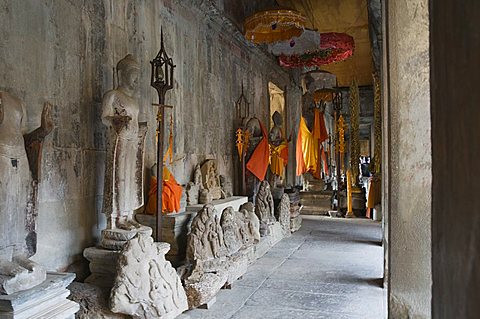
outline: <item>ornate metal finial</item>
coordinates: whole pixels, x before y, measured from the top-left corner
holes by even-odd
[[[248,118],[250,115],[250,104],[246,98],[244,94],[244,85],[242,80],[241,90],[241,94],[235,104],[236,111],[236,115],[237,119],[241,121],[244,119]]]
[[[157,90],[159,97],[159,103],[164,104],[165,99],[165,95],[167,91],[173,88],[173,76],[174,68],[177,66],[173,64],[173,60],[166,52],[164,42],[163,31],[163,27],[161,30],[161,46],[160,50],[155,58],[150,62],[152,66],[151,79],[151,86]]]

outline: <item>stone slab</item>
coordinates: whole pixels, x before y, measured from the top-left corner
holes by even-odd
[[[0,296],[0,318],[3,319],[51,318],[61,319],[70,318],[79,310],[79,305],[72,301],[65,299],[69,296],[70,292],[66,287],[75,279],[75,275],[68,273],[47,273],[47,279],[42,283],[36,287],[9,295],[4,295]]]
[[[241,205],[247,202],[248,202],[248,197],[240,196],[233,196],[225,199],[213,200],[211,203],[214,207],[217,213],[217,214],[221,214],[225,208],[229,207],[233,207],[234,211],[239,211]],[[186,207],[186,212],[196,213],[202,209],[204,205],[205,204],[198,204],[194,205],[190,205]]]

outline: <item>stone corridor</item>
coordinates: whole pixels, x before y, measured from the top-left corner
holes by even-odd
[[[250,319],[254,318],[271,319],[318,319],[322,318],[349,319],[366,318],[370,319],[385,318],[386,306],[384,291],[381,287],[382,280],[383,252],[381,244],[381,223],[363,219],[336,219],[314,216],[304,216],[304,222],[301,230],[276,245],[263,257],[250,266],[246,275],[235,283],[231,290],[222,290],[216,297],[216,301],[209,310],[197,309],[182,314],[179,319],[192,319]]]

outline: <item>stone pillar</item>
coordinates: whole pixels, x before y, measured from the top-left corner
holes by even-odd
[[[388,221],[388,252],[389,318],[431,318],[431,185],[432,181],[431,168],[431,137],[429,61],[429,37],[428,0],[392,1],[386,2],[385,19],[386,29],[383,80],[387,98],[385,102],[383,115],[384,125],[383,143],[384,157],[382,164],[382,175],[384,183],[382,205]]]

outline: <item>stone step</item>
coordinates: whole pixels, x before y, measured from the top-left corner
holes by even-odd
[[[322,209],[320,210],[330,209],[331,205],[330,202],[324,202],[320,203],[316,202],[305,202],[301,204],[304,206],[304,209]]]
[[[311,193],[305,193],[307,194],[302,194],[300,197],[301,200],[309,199],[310,200],[314,200],[316,199],[320,200],[325,199],[329,199],[333,196],[329,194],[323,194],[319,193],[315,194]]]

